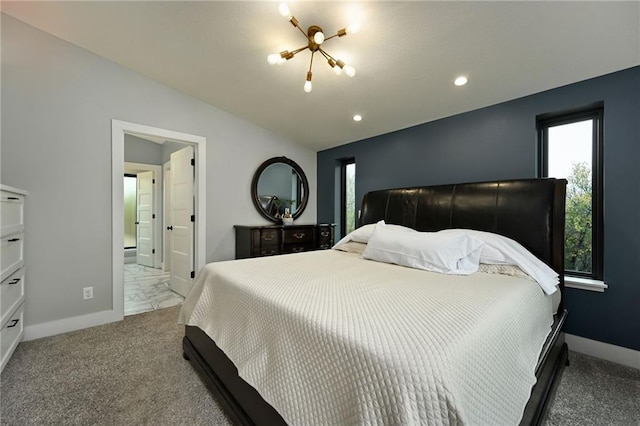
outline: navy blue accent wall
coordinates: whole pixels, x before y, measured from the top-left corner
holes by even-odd
[[[359,205],[365,193],[372,190],[399,187],[535,177],[537,158],[536,115],[573,109],[600,101],[604,102],[604,130],[605,240],[604,267],[605,281],[610,287],[603,293],[567,288],[565,301],[569,314],[566,331],[572,334],[640,351],[640,202],[640,66],[492,106],[319,152],[317,156],[318,222],[339,222],[335,176],[340,159],[354,157],[356,162],[356,197]]]

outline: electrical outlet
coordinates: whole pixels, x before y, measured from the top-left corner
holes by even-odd
[[[93,287],[87,287],[83,288],[83,300],[88,300],[93,298]]]

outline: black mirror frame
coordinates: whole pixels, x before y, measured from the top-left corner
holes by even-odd
[[[286,157],[283,156],[279,157],[274,157],[267,160],[260,165],[253,176],[251,187],[251,191],[252,201],[257,211],[266,219],[275,223],[281,223],[281,219],[270,215],[262,206],[259,200],[258,188],[258,181],[263,171],[272,164],[283,163],[288,165],[294,169],[302,181],[304,194],[298,208],[295,213],[291,214],[294,220],[298,218],[304,211],[308,202],[309,194],[309,186],[307,178],[301,167],[294,161]]]

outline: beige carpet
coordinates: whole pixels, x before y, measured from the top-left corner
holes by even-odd
[[[189,363],[182,358],[181,344],[184,328],[176,323],[179,307],[175,307],[128,317],[123,321],[65,334],[21,343],[2,373],[0,386],[1,392],[1,424],[12,425],[227,425],[228,421]]]
[[[184,328],[176,324],[179,306],[128,317],[124,321],[33,341],[21,343],[2,373],[0,385],[0,417],[2,425],[227,425],[228,420],[188,362],[182,358],[181,342]],[[582,425],[605,425],[640,426],[640,371],[583,355],[570,352],[571,366],[566,368],[547,422],[547,426]]]

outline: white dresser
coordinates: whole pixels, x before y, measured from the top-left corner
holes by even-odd
[[[24,242],[24,201],[28,192],[0,184],[1,196],[0,202],[1,246],[1,254],[0,258],[1,270],[0,299],[0,371],[2,371],[22,338],[24,325],[23,316],[25,293]]]

